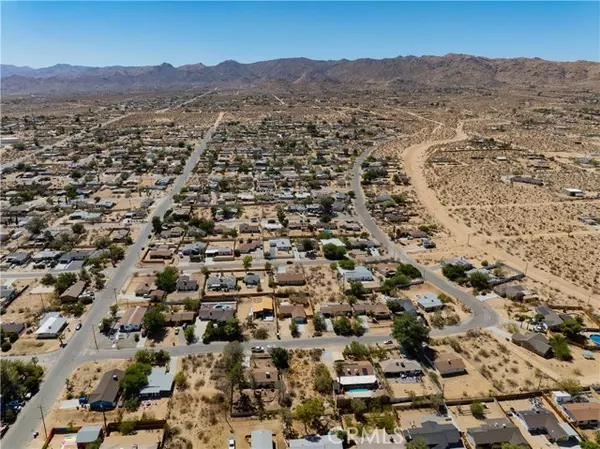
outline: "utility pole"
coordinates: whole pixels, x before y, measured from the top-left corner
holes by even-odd
[[[467,246],[471,246],[469,244],[471,235],[469,232],[467,242]]]
[[[47,441],[48,437],[47,430],[45,422],[43,409],[41,404],[40,403],[39,410],[40,408],[41,417],[45,434],[45,438]]]
[[[99,350],[97,341],[95,331],[95,327],[93,323],[91,326],[92,328],[93,338],[97,352]]]
[[[118,289],[114,288],[112,289],[115,302],[115,305],[117,305],[117,290]]]

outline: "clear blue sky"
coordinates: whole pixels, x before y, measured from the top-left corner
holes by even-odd
[[[464,53],[492,57],[537,57],[554,60],[600,60],[600,2],[594,2],[340,2],[255,2],[224,2],[212,3],[190,2],[1,2],[1,63],[39,67],[63,63],[98,66],[115,65],[150,65],[168,62],[176,66],[201,62],[210,66],[229,59],[250,62],[285,57],[307,57],[315,59],[333,59],[380,58],[404,55],[442,55],[448,53]]]

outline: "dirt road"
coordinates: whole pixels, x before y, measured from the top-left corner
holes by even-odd
[[[462,223],[455,220],[449,214],[449,209],[443,206],[432,189],[428,185],[424,170],[425,163],[429,155],[428,151],[435,145],[446,144],[465,140],[469,137],[463,130],[464,121],[460,121],[456,128],[454,137],[446,140],[430,140],[410,146],[404,150],[402,156],[406,174],[410,177],[412,185],[421,203],[434,218],[451,234],[460,242],[468,242],[470,246],[475,247],[499,260],[503,261],[515,268],[522,271],[527,270],[528,277],[545,284],[550,285],[564,294],[573,296],[586,303],[590,300],[591,292],[581,287],[572,284],[564,279],[531,266],[532,264],[511,255],[493,245],[487,244],[484,240],[491,240],[495,237],[503,237],[499,236],[484,237],[475,235],[475,230]],[[413,112],[403,111],[409,114],[427,121],[432,121]],[[592,301],[600,301],[600,296],[592,295]]]

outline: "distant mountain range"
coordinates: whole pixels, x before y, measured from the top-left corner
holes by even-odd
[[[563,86],[600,90],[600,63],[587,61],[565,62],[554,62],[534,58],[494,59],[458,54],[449,54],[444,56],[410,56],[376,60],[370,59],[323,61],[300,58],[280,59],[244,64],[229,60],[214,66],[197,64],[175,67],[167,63],[156,66],[128,67],[122,66],[98,67],[75,66],[63,64],[37,69],[7,65],[0,65],[1,87],[3,93],[27,94],[32,93],[47,94],[143,90],[210,85],[242,85],[255,84],[267,81],[276,81],[294,84],[309,83],[320,83],[374,86],[473,87],[501,87],[505,85]]]

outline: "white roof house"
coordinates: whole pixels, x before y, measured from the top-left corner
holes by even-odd
[[[365,375],[361,376],[342,376],[338,378],[339,385],[345,386],[368,385],[372,385],[377,383],[377,377],[374,375]]]
[[[51,312],[46,314],[45,314],[41,321],[39,328],[36,330],[35,334],[37,339],[52,338],[57,338],[60,333],[68,323],[58,312]]]
[[[338,271],[343,280],[347,282],[359,281],[364,282],[372,281],[374,279],[373,275],[370,270],[363,266],[357,266],[351,270],[346,270],[338,266]]]
[[[345,247],[345,245],[340,239],[336,238],[331,238],[327,239],[321,239],[320,242],[322,246],[324,246],[328,244],[332,244],[339,247]]]

